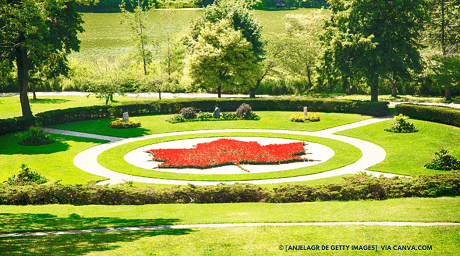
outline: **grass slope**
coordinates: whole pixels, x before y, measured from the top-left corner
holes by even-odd
[[[208,133],[206,134],[200,134],[186,135],[158,138],[124,144],[105,151],[98,156],[98,161],[102,166],[115,171],[137,176],[165,179],[206,181],[232,181],[251,180],[281,178],[298,176],[322,172],[338,168],[352,163],[358,160],[362,155],[361,151],[357,148],[349,144],[334,140],[323,138],[307,136],[264,133]],[[192,138],[209,137],[217,137],[220,136],[229,136],[268,137],[292,139],[322,144],[331,148],[335,151],[334,157],[323,163],[307,167],[290,170],[262,173],[215,175],[184,174],[162,171],[161,169],[149,170],[134,166],[126,162],[123,157],[127,153],[137,148],[156,143],[167,141]]]
[[[89,106],[100,105],[105,105],[105,100],[98,99],[93,96],[89,97],[83,96],[45,96],[41,97],[39,96],[35,101],[30,96],[29,100],[32,112],[35,114],[46,111],[60,109],[65,109],[69,108]],[[21,107],[18,95],[13,97],[0,97],[0,119],[12,118],[15,117],[22,116]],[[151,101],[151,98],[120,97],[114,97],[115,102],[123,103],[124,102],[128,102]]]
[[[375,255],[456,255],[460,244],[459,237],[460,228],[443,226],[437,227],[397,227],[375,226],[341,226],[337,227],[324,226],[320,227],[259,227],[213,228],[145,231],[139,232],[122,232],[81,234],[69,235],[14,238],[0,238],[0,250],[8,255],[285,255],[318,255],[318,253],[329,255]],[[349,250],[331,251],[280,251],[280,245],[317,245],[321,246],[349,245]],[[430,246],[431,250],[423,251],[396,250],[401,245]],[[362,246],[376,245],[378,251],[352,250],[352,245]],[[382,251],[381,246],[389,246],[396,249]]]
[[[105,180],[106,178],[87,173],[74,166],[73,161],[74,156],[82,151],[105,142],[105,141],[68,136],[56,135],[48,135],[56,141],[52,144],[40,146],[23,146],[18,144],[25,136],[26,131],[18,133],[10,134],[4,136],[0,136],[1,143],[0,150],[0,182],[7,180],[7,178],[19,172],[22,163],[31,166],[33,170],[43,175],[52,182],[60,180],[63,183],[86,183],[90,181]]]
[[[255,111],[262,118],[257,121],[244,120],[228,121],[207,121],[178,123],[172,124],[166,121],[173,115],[163,115],[143,116],[129,117],[133,119],[141,121],[141,127],[134,129],[117,129],[109,128],[109,123],[116,119],[108,119],[92,120],[53,126],[54,128],[98,134],[126,138],[154,134],[184,131],[226,129],[270,129],[283,130],[306,131],[313,132],[368,119],[372,117],[356,114],[322,113],[314,112],[310,112],[321,116],[321,121],[317,122],[303,123],[293,122],[289,121],[289,116],[297,112],[285,111]]]
[[[369,222],[373,221],[430,222],[460,222],[460,197],[442,197],[440,198],[409,198],[391,199],[380,201],[371,201],[367,200],[339,202],[337,201],[276,204],[270,203],[240,203],[218,204],[183,204],[131,205],[89,205],[85,206],[63,205],[39,205],[17,206],[3,205],[0,209],[0,233],[27,231],[67,230],[114,227],[190,224],[246,223],[288,223],[311,222]]]
[[[412,122],[419,131],[414,133],[395,133],[383,131],[389,128],[393,120],[386,121],[336,133],[336,134],[357,138],[374,143],[384,148],[387,154],[384,161],[374,166],[368,168],[368,170],[393,173],[412,176],[422,174],[432,174],[444,172],[424,168],[425,164],[431,162],[434,157],[434,153],[439,151],[441,147],[445,147],[451,150],[453,156],[460,158],[460,128],[452,126],[430,122],[410,119],[409,122]]]

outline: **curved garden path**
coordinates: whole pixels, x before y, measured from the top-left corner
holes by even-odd
[[[75,136],[92,138],[111,141],[108,143],[102,144],[88,149],[76,155],[74,159],[74,164],[79,168],[90,173],[108,178],[108,180],[98,183],[99,185],[123,183],[125,181],[130,181],[146,183],[181,185],[193,184],[196,185],[215,185],[221,183],[233,184],[236,181],[228,181],[224,182],[218,181],[197,181],[177,180],[159,179],[134,176],[117,172],[106,168],[100,165],[97,160],[98,155],[111,148],[124,144],[136,141],[162,137],[179,135],[205,133],[222,133],[235,132],[272,133],[304,135],[320,137],[332,139],[344,142],[352,145],[358,148],[362,151],[362,157],[357,161],[351,164],[337,169],[315,174],[285,178],[243,181],[237,181],[241,183],[266,184],[273,183],[293,182],[304,181],[337,176],[347,174],[355,174],[383,161],[386,155],[384,149],[372,143],[357,139],[339,135],[334,135],[333,133],[363,126],[387,120],[392,118],[392,116],[383,117],[370,119],[341,126],[315,132],[290,131],[286,130],[245,129],[210,130],[190,131],[151,135],[126,139],[114,137],[91,134],[47,128],[43,128],[44,132]],[[400,176],[393,174],[365,171],[376,176],[383,175],[389,177]]]

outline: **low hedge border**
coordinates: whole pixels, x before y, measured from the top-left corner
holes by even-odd
[[[458,171],[434,175],[423,175],[412,178],[386,178],[382,176],[378,178],[366,175],[353,175],[340,182],[323,185],[310,186],[306,185],[284,185],[274,189],[266,189],[250,184],[241,184],[209,186],[193,186],[157,189],[153,188],[141,188],[125,186],[117,186],[75,185],[51,184],[19,186],[5,185],[0,185],[0,205],[20,205],[61,204],[86,205],[94,204],[105,205],[128,205],[186,203],[227,203],[250,202],[263,202],[278,203],[324,201],[338,200],[343,201],[365,199],[382,200],[390,198],[456,196],[460,196],[460,174]]]
[[[429,121],[451,125],[455,126],[460,127],[460,109],[450,108],[451,107],[433,106],[422,105],[410,104],[399,104],[395,106],[396,114],[402,114],[410,117],[410,118]]]
[[[136,103],[112,105],[81,107],[48,111],[36,114],[36,124],[40,126],[49,126],[66,123],[87,120],[107,118],[115,116],[120,116],[125,112],[129,112],[129,116],[178,113],[183,107],[192,107],[200,110],[204,112],[213,112],[215,107],[218,106],[222,112],[234,112],[241,104],[246,103],[250,105],[253,111],[303,111],[303,107],[307,106],[309,111],[322,112],[354,113],[375,116],[383,116],[388,115],[388,102],[357,101],[328,99],[319,99],[300,97],[269,97],[265,98],[216,98],[212,99],[206,98],[188,98],[156,100],[149,103]],[[26,121],[19,118],[0,120],[0,135],[6,134],[18,131],[26,130],[35,123],[32,119]]]

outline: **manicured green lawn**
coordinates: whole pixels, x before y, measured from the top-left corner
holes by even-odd
[[[460,197],[443,197],[439,198],[405,198],[376,201],[365,200],[340,202],[336,201],[276,204],[270,203],[239,203],[217,204],[168,204],[146,205],[119,205],[115,206],[99,205],[78,206],[68,205],[55,205],[15,206],[3,205],[0,209],[0,232],[67,230],[110,227],[143,226],[185,224],[251,223],[287,223],[310,222],[368,222],[372,221],[429,222],[460,222]]]
[[[353,129],[340,132],[338,134],[361,139],[367,141],[377,144],[385,149],[387,156],[383,162],[369,168],[368,170],[408,175],[431,174],[444,172],[424,168],[425,164],[431,162],[434,157],[434,153],[439,151],[441,147],[445,147],[451,150],[453,156],[460,158],[460,128],[442,124],[411,119],[408,122],[412,122],[419,131],[414,133],[394,133],[383,131],[389,128],[393,120],[386,121]]]
[[[278,178],[298,176],[316,173],[334,169],[350,164],[358,160],[362,154],[358,148],[346,143],[334,140],[323,138],[307,136],[264,133],[208,133],[204,134],[182,135],[177,136],[157,138],[129,143],[118,146],[105,151],[98,156],[98,161],[102,166],[115,171],[137,176],[165,179],[189,180],[204,181],[219,181],[252,180]],[[262,173],[214,175],[185,174],[161,171],[161,169],[149,170],[134,166],[126,162],[123,157],[127,153],[137,148],[152,144],[166,141],[195,138],[208,137],[219,137],[224,136],[267,137],[282,138],[298,140],[322,144],[331,148],[335,151],[334,157],[323,163],[307,167],[290,170]]]
[[[73,161],[75,155],[88,148],[104,143],[105,141],[69,136],[55,135],[50,135],[56,142],[52,144],[41,146],[24,146],[17,144],[25,136],[25,132],[16,133],[0,136],[1,143],[0,150],[0,182],[7,180],[7,178],[19,172],[22,163],[31,166],[33,170],[43,175],[52,182],[59,180],[63,183],[86,183],[90,181],[98,181],[105,180],[106,178],[98,176],[85,172],[74,166]]]
[[[141,121],[141,127],[133,129],[117,129],[109,128],[109,123],[116,119],[108,119],[92,120],[53,126],[55,128],[67,130],[85,132],[126,138],[154,134],[183,131],[226,129],[269,129],[284,130],[307,131],[312,132],[343,125],[371,118],[372,117],[356,114],[323,113],[311,112],[320,115],[321,121],[317,122],[303,123],[289,121],[290,115],[297,112],[291,111],[254,111],[262,118],[257,121],[244,120],[228,121],[207,121],[178,123],[172,124],[166,121],[173,115],[163,115],[141,116],[131,117],[132,119]]]
[[[94,96],[87,97],[85,96],[44,96],[42,97],[38,96],[36,101],[31,98],[33,97],[29,97],[29,100],[33,114],[51,110],[60,109],[98,105],[105,105],[105,100],[98,99]],[[21,107],[18,95],[13,97],[0,97],[0,119],[12,118],[15,117],[22,116]],[[120,103],[125,102],[151,101],[151,98],[123,97],[114,97],[115,101]]]
[[[460,243],[459,238],[460,227],[398,227],[376,226],[321,226],[319,227],[245,227],[223,228],[202,228],[171,230],[157,230],[151,231],[99,233],[52,236],[9,238],[0,238],[0,250],[8,255],[286,255],[319,255],[376,255],[457,255]],[[349,245],[349,250],[333,251],[284,251],[280,250],[280,245],[317,245],[321,246]],[[382,251],[381,246],[389,246],[396,249],[401,245],[428,246],[432,250],[422,251],[404,251],[392,249],[388,251]],[[376,245],[378,251],[352,250],[352,245],[359,246]]]

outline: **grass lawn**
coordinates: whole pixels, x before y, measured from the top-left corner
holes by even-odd
[[[90,181],[96,181],[105,180],[106,178],[85,172],[74,166],[73,161],[75,155],[88,148],[104,143],[105,141],[69,136],[56,135],[52,134],[48,136],[57,141],[52,144],[40,146],[22,146],[17,143],[24,138],[26,131],[17,133],[0,136],[1,143],[0,150],[0,182],[7,180],[7,178],[19,172],[22,163],[31,166],[33,170],[43,175],[52,182],[59,180],[63,183],[86,183]]]
[[[0,209],[0,232],[67,230],[112,227],[191,224],[246,223],[287,223],[310,222],[360,222],[379,221],[424,222],[460,222],[460,197],[443,197],[439,198],[409,198],[391,199],[379,201],[365,200],[341,202],[337,201],[276,204],[272,203],[238,203],[216,204],[166,204],[144,205],[116,205],[112,206],[102,205],[75,206],[71,205],[39,205],[17,206],[3,205]]]
[[[434,153],[439,151],[441,147],[445,147],[452,151],[453,156],[460,159],[460,128],[442,124],[425,121],[410,119],[409,122],[413,123],[419,131],[414,133],[395,133],[383,131],[389,128],[393,120],[386,121],[340,132],[336,134],[357,138],[374,143],[385,149],[387,155],[384,161],[374,166],[368,168],[368,170],[408,175],[430,174],[441,173],[445,171],[438,171],[424,168],[424,165],[432,161],[434,157]]]
[[[94,96],[87,97],[85,96],[44,96],[42,97],[38,96],[36,101],[31,98],[33,97],[29,97],[29,101],[31,106],[32,113],[35,114],[46,111],[58,109],[62,109],[98,105],[105,105],[105,100],[98,99]],[[15,117],[22,116],[21,105],[20,106],[19,96],[15,96],[13,97],[0,97],[0,119],[12,118]],[[114,101],[120,103],[133,101],[137,102],[142,101],[151,101],[153,98],[124,97],[120,97],[114,96]]]
[[[0,250],[7,255],[283,255],[287,254],[292,255],[318,255],[319,251],[280,251],[280,245],[317,245],[321,246],[349,245],[349,250],[333,251],[321,251],[321,254],[336,255],[456,255],[460,244],[459,237],[460,227],[398,227],[376,226],[321,226],[319,227],[245,227],[223,228],[202,228],[170,230],[157,230],[151,231],[99,233],[34,237],[0,238]],[[399,245],[429,246],[432,250],[424,251],[403,251],[392,249],[388,251],[382,251],[381,246],[389,246],[396,249]],[[378,251],[352,250],[353,245],[357,246],[376,245]]]
[[[129,117],[132,119],[141,121],[141,127],[133,129],[117,129],[109,128],[109,123],[116,119],[108,119],[92,120],[74,123],[70,123],[53,126],[53,128],[112,136],[126,138],[154,134],[184,131],[226,129],[268,129],[285,130],[306,131],[313,132],[372,118],[369,116],[354,114],[326,113],[310,112],[321,116],[321,121],[317,122],[302,123],[289,121],[289,116],[297,112],[291,111],[254,111],[262,118],[256,121],[244,120],[222,121],[206,121],[178,123],[172,124],[166,121],[173,115],[158,115]]]
[[[334,169],[350,164],[358,160],[362,154],[358,148],[346,143],[334,140],[323,138],[307,136],[264,133],[209,133],[205,134],[182,135],[169,137],[157,138],[141,141],[129,143],[112,148],[103,152],[98,158],[98,162],[103,166],[112,170],[132,175],[145,177],[167,179],[186,180],[209,181],[223,181],[246,180],[266,179],[298,176],[316,173]],[[335,151],[334,157],[323,163],[307,167],[290,170],[262,173],[215,175],[184,174],[162,171],[161,169],[149,170],[134,166],[126,162],[123,157],[127,153],[137,148],[156,143],[167,141],[193,138],[208,137],[215,137],[218,136],[225,136],[270,137],[291,139],[317,143],[330,147]]]

